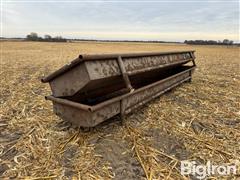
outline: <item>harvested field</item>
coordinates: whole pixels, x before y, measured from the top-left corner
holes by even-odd
[[[131,43],[105,43],[87,42],[65,43],[11,42],[1,42],[1,60],[0,115],[0,178],[27,179],[150,179],[194,179],[194,177],[185,177],[180,174],[180,160],[195,160],[199,163],[204,164],[208,161],[217,164],[240,164],[240,51],[240,47],[212,46],[195,46],[171,44]],[[195,49],[197,67],[191,83],[185,83],[151,102],[126,117],[122,126],[117,117],[110,120],[86,132],[84,130],[72,127],[69,123],[63,121],[53,114],[51,102],[45,100],[43,96],[51,94],[49,86],[40,82],[40,78],[52,72],[75,58],[81,53],[116,53],[162,51],[189,50]],[[240,177],[229,176],[224,178],[236,179]]]

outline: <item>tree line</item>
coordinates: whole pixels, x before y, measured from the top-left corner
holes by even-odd
[[[185,44],[189,44],[204,45],[233,45],[233,41],[232,40],[224,39],[223,41],[207,40],[185,40],[184,42]]]
[[[26,40],[31,41],[36,41],[51,42],[67,42],[67,39],[60,37],[62,36],[57,36],[53,37],[49,35],[44,35],[44,38],[43,38],[39,36],[38,35],[37,33],[33,32],[31,33],[26,36]]]
[[[33,32],[31,32],[31,33],[27,35],[25,39],[29,41],[35,41],[52,42],[66,42],[68,41],[67,39],[60,36],[51,37],[53,36],[46,34],[43,38],[39,36],[38,35],[37,33]],[[184,42],[185,44],[198,45],[232,45],[235,43],[231,40],[225,39],[223,41],[207,40],[185,40]],[[170,42],[162,41],[146,41],[122,40],[114,40],[117,42],[140,42],[157,43],[168,43]],[[113,42],[113,40],[102,40],[78,39],[71,39],[73,40],[90,41],[100,41],[109,42]],[[173,42],[176,43],[181,43],[179,42]],[[68,40],[70,41],[72,40]],[[173,43],[172,41],[171,43]]]

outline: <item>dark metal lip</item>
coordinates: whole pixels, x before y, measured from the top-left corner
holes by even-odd
[[[80,109],[87,111],[92,111],[92,106],[87,105],[79,103],[74,102],[69,100],[64,99],[55,97],[51,95],[49,96],[45,96],[45,97],[46,100],[50,100],[57,103],[70,106]]]
[[[171,54],[186,53],[191,52],[195,52],[195,50],[189,50],[185,51],[169,51],[163,52],[147,52],[135,53],[131,53],[115,54],[85,54],[79,55],[79,59],[84,60],[99,60],[114,59],[118,58],[120,55],[123,59],[124,58],[138,57],[151,56],[164,55]]]
[[[45,98],[54,102],[65,105],[77,108],[83,110],[93,112],[102,108],[110,104],[114,103],[123,99],[127,97],[140,92],[147,89],[155,86],[164,82],[169,81],[169,80],[187,72],[194,70],[196,66],[191,66],[190,68],[179,73],[173,75],[164,79],[160,80],[156,82],[145,86],[136,90],[114,98],[100,103],[92,106],[87,105],[79,103],[74,102],[69,100],[55,97],[51,95],[52,96],[46,96]]]
[[[136,53],[117,54],[87,54],[79,55],[79,57],[72,61],[71,62],[71,63],[65,65],[61,68],[47,76],[41,79],[42,82],[45,83],[50,81],[62,74],[73,68],[79,64],[80,63],[85,61],[98,60],[116,59],[120,56],[123,58],[141,57],[148,56],[153,56],[164,55],[173,54],[186,53],[195,52],[195,50],[191,50],[187,51],[182,51],[164,52],[154,52]]]

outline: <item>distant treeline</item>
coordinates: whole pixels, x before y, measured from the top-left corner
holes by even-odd
[[[150,43],[182,43],[180,42],[175,42],[165,41],[151,40],[147,41],[141,40],[105,40],[89,39],[79,39],[77,38],[73,39],[69,39],[63,38],[60,36],[52,37],[49,35],[44,35],[44,38],[40,37],[37,33],[33,32],[31,32],[31,33],[27,35],[25,39],[29,41],[35,41],[52,42],[62,42],[83,41],[88,41],[105,42],[133,42]]]
[[[233,45],[233,41],[232,40],[224,39],[223,41],[207,40],[186,40],[183,42],[187,44],[191,44],[195,45],[193,44],[200,45]]]
[[[29,34],[28,34],[25,39],[23,38],[8,38],[0,37],[1,40],[22,40],[33,41],[52,42],[72,42],[85,41],[104,42],[129,42],[150,43],[176,43],[183,44],[183,42],[173,42],[169,41],[151,40],[106,40],[88,39],[78,39],[80,38],[67,39],[60,36],[57,36],[53,37],[49,35],[44,35],[43,39],[40,35],[39,37],[37,33],[33,32]],[[185,40],[184,42],[185,44],[198,45],[231,45],[240,46],[240,43],[237,43],[231,40],[225,39],[223,41],[207,40]]]
[[[67,42],[67,39],[63,38],[60,36],[52,37],[49,35],[44,35],[44,38],[38,36],[38,34],[34,32],[31,33],[26,36],[26,40],[31,41],[36,41],[51,42]]]

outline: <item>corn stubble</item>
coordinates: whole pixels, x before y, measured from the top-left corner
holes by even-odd
[[[209,160],[216,164],[225,164],[238,163],[240,159],[240,76],[239,47],[209,46],[192,46],[165,44],[123,43],[97,43],[93,42],[57,43],[17,42],[1,42],[1,73],[0,102],[1,106],[0,113],[0,178],[47,179],[124,179],[191,179],[180,174],[180,160],[195,160],[201,163],[205,163]],[[88,131],[73,127],[67,122],[63,121],[53,114],[50,102],[44,100],[44,95],[51,94],[48,85],[40,83],[40,78],[55,70],[76,57],[81,53],[113,53],[155,51],[189,50],[195,48],[197,68],[190,83],[186,83],[149,103],[142,108],[125,117],[123,125],[115,118]],[[237,179],[237,176],[222,177]]]

